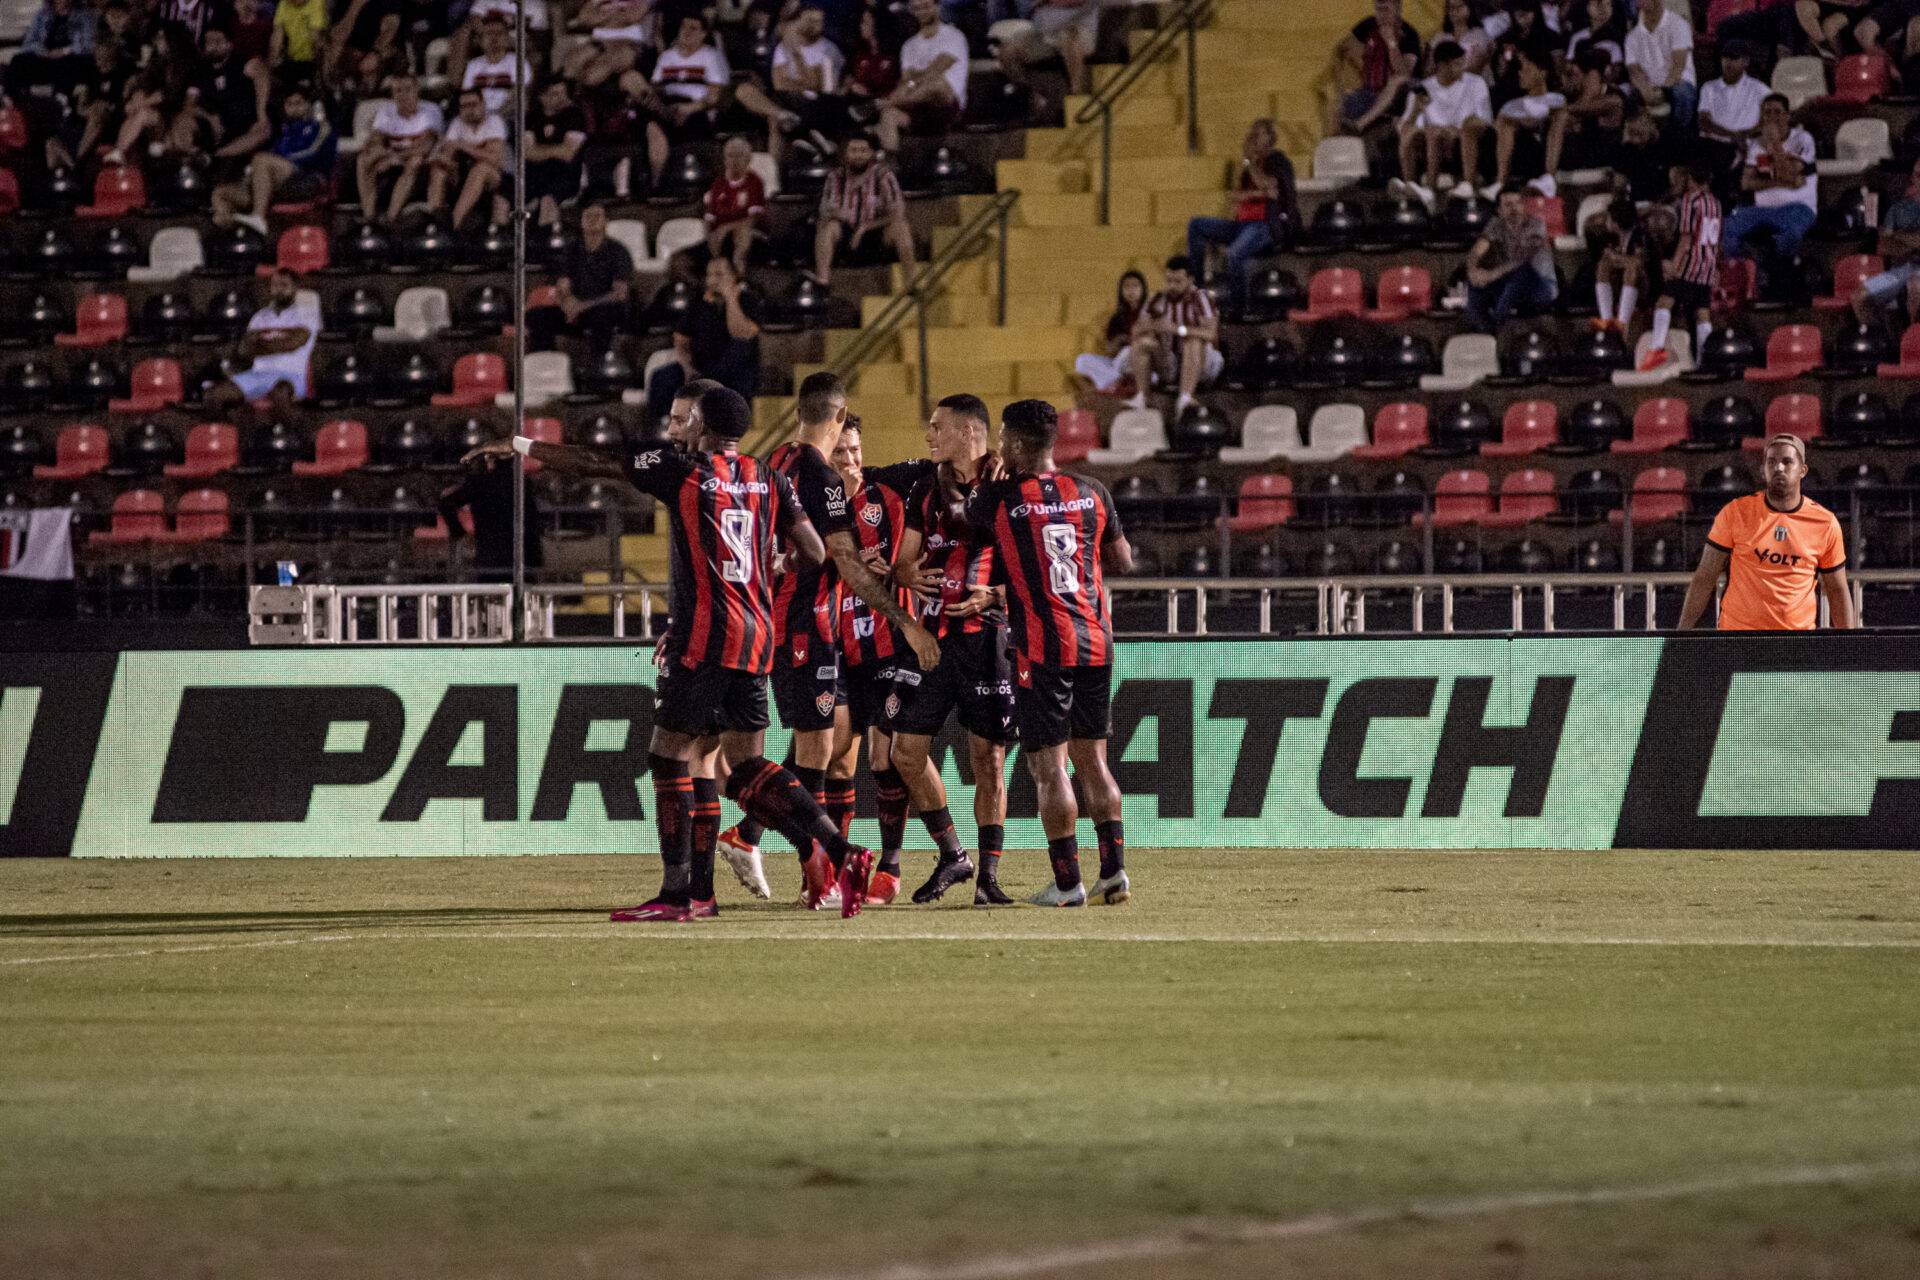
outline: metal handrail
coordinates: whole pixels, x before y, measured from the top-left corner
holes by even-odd
[[[874,322],[863,325],[857,338],[835,359],[828,361],[828,369],[852,383],[860,367],[886,342],[894,338],[911,310],[916,316],[920,357],[918,378],[922,417],[930,413],[926,309],[939,285],[958,263],[972,256],[971,250],[994,230],[998,254],[995,325],[1004,326],[1006,318],[1007,276],[1007,223],[1022,194],[1017,188],[996,193],[989,205],[960,227],[953,240],[919,269],[910,287],[894,295]],[[759,452],[787,437],[797,421],[796,409],[790,405],[771,430],[753,433],[748,442],[749,451]]]
[[[1176,40],[1184,35],[1186,60],[1186,111],[1187,151],[1191,154],[1199,152],[1200,142],[1197,108],[1197,28],[1210,11],[1215,0],[1183,0],[1166,21],[1162,22],[1145,45],[1131,56],[1118,75],[1108,82],[1074,116],[1075,125],[1087,125],[1098,119],[1101,131],[1100,170],[1098,205],[1100,226],[1110,224],[1112,111],[1149,68],[1160,62]]]

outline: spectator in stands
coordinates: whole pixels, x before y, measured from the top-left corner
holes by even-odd
[[[563,76],[590,90],[635,70],[652,42],[653,0],[588,0],[574,20],[574,26],[589,33],[568,55]]]
[[[1387,117],[1401,88],[1407,83],[1423,47],[1417,31],[1402,18],[1401,0],[1374,0],[1374,14],[1358,22],[1335,48],[1331,72],[1335,91],[1329,104],[1328,133],[1362,133],[1376,121]]]
[[[849,130],[848,106],[844,94],[844,54],[826,35],[826,15],[817,0],[808,0],[785,27],[772,58],[770,74],[774,101],[797,119],[799,128],[809,133],[816,148],[823,154],[832,152],[838,139]]]
[[[1400,168],[1402,176],[1388,185],[1395,194],[1412,194],[1432,212],[1437,193],[1460,180],[1454,189],[1470,195],[1480,175],[1481,145],[1492,125],[1492,105],[1486,80],[1467,70],[1464,50],[1451,40],[1437,40],[1431,49],[1434,74],[1414,87],[1400,127]]]
[[[1569,76],[1572,87],[1566,107],[1550,122],[1545,159],[1549,176],[1564,165],[1572,169],[1611,169],[1617,163],[1627,106],[1624,95],[1611,78],[1612,59],[1604,47],[1590,44],[1580,50]]]
[[[678,391],[690,380],[703,377],[723,384],[750,400],[756,394],[760,361],[759,342],[759,306],[728,258],[716,255],[706,264],[703,295],[683,316],[674,333],[674,360],[655,371],[647,386],[649,409],[652,422],[662,421]]]
[[[510,34],[516,26],[516,0],[472,0],[464,21],[449,37],[448,74],[466,88],[465,67],[476,45],[485,45],[485,24],[491,19],[499,21]],[[531,43],[537,50],[545,47],[545,40],[550,30],[550,14],[547,0],[525,0],[526,23]],[[490,102],[489,111],[497,110]]]
[[[328,12],[326,0],[277,0],[272,20],[269,63],[276,78],[283,84],[312,84],[319,81],[323,57],[327,48]]]
[[[236,52],[243,61],[257,59],[272,67],[272,50],[275,27],[275,7],[271,0],[229,0],[225,27]]]
[[[1130,342],[1147,300],[1147,284],[1143,273],[1130,269],[1121,276],[1116,289],[1116,303],[1104,330],[1104,354],[1083,354],[1075,358],[1075,372],[1093,385],[1095,390],[1105,394],[1132,394],[1130,380],[1132,364]]]
[[[1911,169],[1908,185],[1900,199],[1890,204],[1879,224],[1877,250],[1887,268],[1864,282],[1850,300],[1855,317],[1863,324],[1882,322],[1889,310],[1903,303],[1909,320],[1920,318],[1920,160]]]
[[[1749,144],[1740,187],[1753,196],[1753,203],[1734,209],[1726,221],[1724,253],[1729,257],[1754,257],[1752,240],[1763,232],[1771,244],[1758,261],[1763,288],[1778,296],[1799,292],[1803,284],[1793,279],[1789,268],[1817,217],[1818,205],[1815,143],[1806,130],[1791,123],[1787,98],[1772,93],[1763,100],[1759,133]]]
[[[1647,281],[1649,254],[1645,227],[1632,200],[1621,195],[1580,229],[1594,254],[1596,311],[1593,329],[1630,335],[1639,296]]]
[[[881,144],[889,154],[897,154],[902,130],[917,134],[943,134],[959,121],[967,102],[967,79],[970,63],[966,40],[958,29],[941,21],[938,0],[910,0],[909,11],[917,24],[916,32],[900,48],[898,85],[882,98],[876,129]]]
[[[1751,53],[1744,41],[1729,41],[1720,48],[1721,75],[1701,88],[1698,121],[1700,145],[1722,175],[1738,167],[1745,156],[1747,145],[1758,133],[1761,105],[1769,91],[1766,85],[1747,74]]]
[[[1793,15],[1799,25],[1808,52],[1829,62],[1836,62],[1846,50],[1851,32],[1856,23],[1865,19],[1869,12],[1883,7],[1874,0],[1797,0],[1793,8]]]
[[[379,222],[378,184],[387,173],[396,173],[384,221],[396,223],[405,209],[420,172],[444,131],[444,122],[438,107],[420,100],[418,79],[409,73],[392,80],[393,99],[381,106],[371,123],[371,136],[356,159],[356,178],[361,206],[366,216]]]
[[[345,99],[357,100],[387,95],[387,81],[415,70],[405,35],[402,13],[394,5],[378,6],[368,13],[369,0],[355,0],[331,30],[329,55],[330,83]]]
[[[1896,65],[1920,48],[1920,0],[1886,0],[1870,9],[1867,15],[1855,23],[1852,34],[1861,51],[1867,53],[1885,53]],[[1911,77],[1903,73],[1902,81],[1910,81]]]
[[[1097,40],[1100,9],[1100,0],[1039,0],[1028,16],[1033,30],[1023,37],[1002,42],[998,55],[1001,66],[1010,81],[1028,90],[1035,117],[1050,115],[1051,106],[1038,89],[1034,70],[1057,54],[1063,60],[1070,94],[1086,94],[1089,86],[1089,66]]]
[[[869,236],[876,235],[895,251],[908,284],[916,273],[915,247],[900,183],[889,165],[878,157],[872,138],[857,133],[843,145],[841,164],[830,173],[823,188],[816,219],[813,279],[822,286],[830,286],[832,266],[839,251],[854,254],[867,250]]]
[[[572,102],[569,81],[557,77],[546,84],[528,112],[524,139],[527,198],[535,206],[537,222],[545,227],[559,223],[562,205],[578,197],[584,181],[584,164],[581,154],[587,139],[589,125],[585,113]]]
[[[513,548],[514,468],[509,460],[493,454],[469,454],[462,460],[468,469],[461,480],[441,493],[436,506],[447,530],[450,554],[457,547],[466,531],[458,515],[463,508],[471,511],[474,537],[473,567],[475,580],[485,583],[511,582],[513,573]],[[523,562],[529,572],[544,566],[540,508],[536,487],[523,482]]]
[[[478,89],[482,92],[485,109],[490,115],[503,116],[512,110],[516,76],[530,76],[528,62],[513,49],[507,20],[498,12],[488,14],[481,24],[481,52],[464,63],[461,84],[463,89]]]
[[[847,77],[849,95],[867,104],[878,104],[892,95],[901,81],[902,71],[900,62],[901,42],[893,32],[890,12],[867,5],[861,8],[857,39],[850,51]],[[963,96],[966,82],[963,74],[959,80]],[[964,67],[968,59],[963,56],[957,60]],[[862,115],[856,111],[855,120],[863,119]],[[963,36],[960,48],[966,49]],[[934,9],[937,24],[938,5]],[[879,118],[876,106],[874,118]]]
[[[464,225],[480,202],[498,191],[507,154],[507,129],[503,118],[486,110],[484,97],[479,89],[464,89],[459,96],[457,117],[449,123],[442,139],[430,155],[427,202],[430,215],[438,217],[445,211],[448,187],[458,187],[449,222],[455,230]]]
[[[1649,350],[1639,369],[1644,373],[1660,368],[1670,359],[1667,344],[1672,314],[1677,308],[1694,322],[1694,351],[1700,351],[1711,331],[1711,308],[1720,254],[1722,210],[1710,187],[1716,172],[1708,160],[1697,155],[1688,165],[1674,167],[1673,185],[1677,203],[1677,239],[1673,253],[1663,265],[1663,284],[1653,313]]]
[[[1493,39],[1476,16],[1472,0],[1446,0],[1443,20],[1431,43],[1435,47],[1443,41],[1450,41],[1459,46],[1463,53],[1465,70],[1473,74],[1481,74],[1489,63]],[[1437,71],[1437,58],[1430,61],[1430,70]]]
[[[561,258],[555,283],[556,304],[530,309],[527,314],[529,342],[534,350],[553,350],[559,332],[567,326],[584,336],[596,354],[611,348],[616,331],[626,322],[635,264],[625,246],[607,236],[608,216],[605,206],[595,203],[581,210],[579,241],[569,245]]]
[[[30,21],[19,48],[5,70],[4,83],[8,96],[21,99],[38,87],[57,93],[69,93],[93,72],[92,58],[96,41],[97,19],[94,8],[69,0],[43,0]]]
[[[1194,281],[1192,261],[1183,255],[1166,261],[1164,289],[1151,298],[1141,312],[1131,337],[1129,357],[1135,390],[1128,407],[1144,408],[1149,387],[1173,385],[1177,388],[1176,418],[1193,408],[1198,388],[1218,377],[1225,363],[1219,347],[1219,322],[1211,296]]]
[[[48,169],[75,168],[80,157],[92,155],[100,140],[118,131],[135,72],[131,63],[121,54],[121,46],[113,40],[97,40],[90,58],[90,72],[70,90],[70,109],[62,114],[45,144],[45,159]]]
[[[1624,0],[1586,0],[1574,9],[1576,20],[1571,31],[1567,33],[1567,43],[1564,56],[1569,63],[1577,63],[1582,51],[1589,48],[1603,50],[1608,54],[1610,62],[1616,66],[1625,64],[1625,45],[1632,19]]]
[[[727,139],[722,152],[722,168],[703,198],[703,216],[710,255],[729,257],[739,278],[745,278],[751,248],[760,233],[768,199],[763,181],[751,168],[752,148],[746,136],[736,135]]]
[[[250,362],[229,380],[207,388],[204,403],[215,418],[246,426],[252,403],[266,398],[276,414],[283,420],[291,416],[294,400],[308,398],[312,354],[322,329],[322,317],[316,295],[300,296],[294,274],[286,268],[275,268],[270,277],[267,303],[251,317],[237,354]]]
[[[1558,115],[1567,105],[1565,96],[1550,89],[1546,66],[1523,54],[1519,59],[1521,93],[1499,109],[1496,124],[1496,180],[1481,192],[1491,200],[1513,181],[1523,182],[1547,197],[1557,193],[1550,161],[1557,162],[1558,157],[1549,155],[1549,139]]]
[[[308,91],[297,85],[287,90],[282,100],[281,123],[271,148],[252,157],[242,181],[217,187],[212,196],[212,217],[215,224],[224,227],[237,221],[265,235],[267,213],[275,201],[302,202],[317,199],[330,189],[338,141],[326,117],[316,112]]]
[[[1630,105],[1621,133],[1621,141],[1615,165],[1616,185],[1621,186],[1637,202],[1649,202],[1663,198],[1669,190],[1672,158],[1679,150],[1674,141],[1661,131],[1657,121],[1643,108]]]
[[[1495,35],[1489,67],[1490,89],[1494,105],[1502,106],[1524,93],[1522,65],[1530,62],[1551,71],[1563,46],[1563,39],[1542,17],[1540,0],[1507,0],[1504,27]]]
[[[1250,260],[1286,244],[1298,219],[1295,177],[1291,161],[1277,148],[1277,129],[1271,118],[1253,120],[1245,134],[1235,182],[1235,206],[1232,218],[1206,217],[1190,219],[1187,229],[1188,256],[1203,275],[1209,246],[1225,246],[1226,274],[1231,300],[1237,311],[1244,304]]]
[[[1693,135],[1698,96],[1694,62],[1692,24],[1683,13],[1667,11],[1664,0],[1640,0],[1639,20],[1628,33],[1625,52],[1630,82],[1650,109],[1663,103],[1670,107],[1669,125],[1681,139]]]
[[[724,95],[731,82],[731,72],[723,52],[708,42],[708,26],[701,12],[682,12],[674,42],[659,53],[649,82],[636,71],[623,76],[620,83],[648,117],[645,128],[649,164],[654,185],[660,185],[674,143],[711,136]]]
[[[235,180],[244,173],[253,154],[267,143],[272,133],[267,119],[268,73],[260,60],[243,61],[235,54],[224,28],[210,27],[202,40],[203,58],[179,108],[168,127],[165,141],[168,152],[181,157],[208,156],[210,170],[216,181]],[[130,110],[108,162],[122,165],[138,141],[162,122],[158,102],[137,111]]]
[[[1512,182],[1499,191],[1497,214],[1469,251],[1467,262],[1468,291],[1466,313],[1470,327],[1481,333],[1495,333],[1510,317],[1537,313],[1553,305],[1558,289],[1551,242],[1543,220],[1527,212],[1526,189]]]

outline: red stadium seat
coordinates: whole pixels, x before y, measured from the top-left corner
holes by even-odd
[[[1532,400],[1515,403],[1506,410],[1501,440],[1484,444],[1479,451],[1483,457],[1516,457],[1529,455],[1559,441],[1557,407],[1550,401]]]
[[[1810,371],[1823,365],[1824,357],[1820,332],[1816,326],[1804,324],[1791,324],[1778,327],[1769,335],[1765,367],[1745,370],[1745,379],[1757,382],[1784,382],[1803,376]]]
[[[279,236],[275,265],[263,264],[257,268],[257,274],[264,277],[281,268],[303,275],[324,269],[330,263],[330,246],[326,230],[320,226],[302,225],[288,228]]]
[[[1486,473],[1478,470],[1458,469],[1443,474],[1432,489],[1431,524],[1437,528],[1456,527],[1473,523],[1492,512],[1493,504],[1490,495],[1490,482]],[[1416,517],[1416,524],[1426,517]]]
[[[82,295],[76,307],[76,332],[55,335],[55,345],[70,347],[96,347],[118,342],[125,338],[128,326],[127,301],[123,295],[99,293]]]
[[[1076,463],[1084,461],[1090,451],[1101,445],[1097,418],[1091,410],[1076,408],[1061,412],[1058,419],[1058,429],[1054,457],[1060,463]]]
[[[144,207],[147,199],[143,176],[138,168],[124,165],[109,165],[101,168],[95,179],[93,204],[76,209],[78,216],[90,218],[106,218],[119,217]]]
[[[1776,397],[1769,405],[1765,417],[1763,434],[1742,441],[1743,451],[1762,452],[1768,438],[1776,434],[1792,434],[1808,442],[1823,435],[1821,403],[1817,396],[1805,393],[1792,393]]]
[[[165,476],[177,478],[205,478],[230,470],[240,462],[238,435],[234,427],[224,423],[202,423],[191,427],[186,438],[183,462],[166,464],[163,469]]]
[[[1669,397],[1647,401],[1641,404],[1635,414],[1632,438],[1613,441],[1610,447],[1613,453],[1638,454],[1659,452],[1684,442],[1688,436],[1689,407],[1686,401]]]
[[[1497,528],[1513,528],[1555,514],[1558,509],[1555,477],[1551,472],[1533,467],[1510,473],[1500,484],[1498,508],[1478,520],[1482,526]]]
[[[1425,404],[1404,402],[1383,406],[1374,419],[1372,443],[1354,449],[1348,456],[1365,459],[1392,459],[1401,457],[1430,443],[1429,416]]]
[[[54,464],[35,465],[32,475],[37,479],[72,480],[95,474],[109,465],[111,449],[109,433],[102,427],[95,425],[76,425],[63,428],[56,439]]]
[[[1625,510],[1609,511],[1610,522],[1621,525],[1629,512],[1635,525],[1650,524],[1679,518],[1687,512],[1688,502],[1686,495],[1687,481],[1686,473],[1678,468],[1658,467],[1641,471],[1635,476]]]
[[[556,287],[550,284],[543,284],[529,290],[527,295],[526,306],[529,310],[544,306],[558,306],[558,295]]]
[[[443,517],[436,515],[433,525],[417,527],[413,532],[413,539],[423,541],[446,541],[450,534]],[[473,519],[471,509],[463,506],[459,512],[460,522],[465,533],[470,537],[473,532]]]
[[[1853,295],[1867,279],[1885,270],[1884,260],[1877,255],[1856,254],[1839,258],[1834,267],[1833,292],[1829,295],[1813,299],[1815,309],[1837,310],[1849,307]]]
[[[130,393],[127,398],[110,400],[109,408],[115,412],[151,412],[180,402],[184,397],[182,372],[177,362],[167,358],[153,358],[138,362],[133,369],[130,381]]]
[[[1289,523],[1296,514],[1291,476],[1274,473],[1264,473],[1247,477],[1240,485],[1236,512],[1225,519],[1227,528],[1234,533],[1253,533],[1264,532]]]
[[[0,215],[14,213],[20,206],[20,195],[17,177],[10,169],[0,168]]]
[[[24,115],[12,103],[0,104],[0,152],[17,152],[25,149],[29,141],[29,131]]]
[[[1751,258],[1723,258],[1720,264],[1712,302],[1716,309],[1728,310],[1754,299],[1757,295],[1757,265]]]
[[[1720,25],[1728,19],[1753,12],[1758,6],[1760,0],[1709,0],[1706,12],[1707,32],[1710,37],[1717,37]]]
[[[110,526],[107,530],[95,530],[89,536],[90,545],[126,545],[142,543],[164,537],[166,530],[163,499],[157,491],[140,489],[120,494],[113,504]]]
[[[292,465],[293,474],[307,476],[337,476],[364,466],[369,460],[367,430],[363,423],[351,420],[337,420],[323,425],[315,435],[315,457],[311,460],[296,460]]]
[[[459,357],[454,366],[452,391],[432,395],[432,405],[447,407],[471,407],[491,403],[497,395],[508,390],[506,366],[502,356],[488,352],[476,352]]]
[[[1399,321],[1410,315],[1423,314],[1432,311],[1432,279],[1426,268],[1410,265],[1399,265],[1384,271],[1377,282],[1377,302],[1375,307],[1362,313],[1366,319],[1377,321]]]
[[[1290,318],[1298,322],[1309,322],[1341,315],[1358,315],[1365,309],[1364,280],[1358,269],[1335,267],[1323,269],[1315,273],[1309,282],[1308,308],[1293,311]]]
[[[1526,197],[1526,210],[1531,215],[1540,218],[1545,224],[1547,235],[1551,238],[1567,235],[1566,214],[1564,204],[1559,196],[1547,196],[1535,193]]]
[[[525,419],[524,433],[531,440],[555,444],[564,443],[564,425],[560,419],[544,417]],[[525,461],[525,470],[529,475],[541,469],[541,464],[530,457]]]
[[[1902,335],[1898,363],[1879,365],[1877,372],[1880,378],[1920,378],[1920,322],[1909,325]]]
[[[173,530],[155,537],[156,541],[179,545],[205,542],[225,538],[230,532],[229,498],[225,492],[208,488],[194,490],[182,496],[177,505]]]
[[[1846,103],[1867,104],[1887,94],[1891,80],[1891,71],[1886,55],[1877,52],[1850,55],[1841,59],[1835,68],[1833,98]]]

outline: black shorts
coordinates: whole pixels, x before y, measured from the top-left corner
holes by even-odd
[[[842,683],[845,691],[851,726],[856,735],[870,729],[887,727],[887,705],[889,698],[896,698],[896,663],[891,660],[881,660],[843,668]]]
[[[1673,300],[1676,318],[1689,323],[1698,311],[1710,309],[1712,302],[1712,286],[1676,279],[1667,279],[1662,282],[1661,294]]]
[[[885,727],[891,732],[933,737],[956,709],[962,727],[980,739],[1005,744],[1013,739],[1013,698],[1010,667],[1003,628],[991,628],[975,633],[951,633],[941,640],[942,660],[931,673],[923,673],[910,653],[902,655],[896,666],[895,687],[897,703],[890,697]]]
[[[783,726],[793,732],[809,732],[832,728],[836,705],[847,700],[840,678],[839,655],[835,647],[816,637],[812,642],[805,662],[793,663],[789,652],[781,651],[773,674],[774,700]]]
[[[1048,667],[1029,664],[1023,659],[1016,659],[1015,697],[1020,745],[1025,751],[1055,746],[1073,739],[1105,739],[1111,735],[1111,666]]]
[[[697,738],[725,732],[757,732],[769,726],[765,676],[732,668],[703,666],[690,669],[677,660],[669,660],[659,670],[655,684],[655,727]]]

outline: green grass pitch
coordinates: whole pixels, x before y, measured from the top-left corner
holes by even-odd
[[[666,928],[607,925],[603,913],[652,891],[650,859],[0,863],[0,1277],[832,1277],[836,1280],[1015,1280],[1019,1277],[1911,1277],[1920,1274],[1920,862],[1905,854],[1136,852],[1132,904],[1079,911],[888,907],[848,922],[724,894],[721,920]],[[1009,854],[1009,888],[1037,889],[1044,859]],[[769,859],[782,898],[798,883],[786,855]]]

